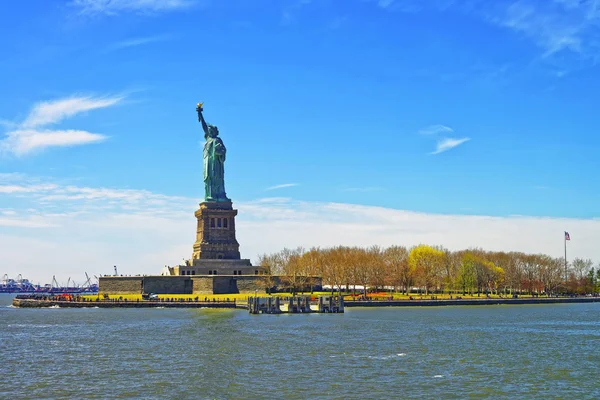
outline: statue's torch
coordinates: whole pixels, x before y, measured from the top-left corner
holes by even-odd
[[[203,103],[204,102],[199,102],[198,104],[197,102],[197,106],[196,110],[198,114],[198,117],[199,121],[202,121],[202,115],[203,107],[202,109]]]

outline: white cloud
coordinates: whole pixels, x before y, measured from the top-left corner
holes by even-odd
[[[72,117],[78,114],[92,110],[109,107],[115,105],[123,100],[124,96],[101,97],[79,96],[72,97],[50,101],[41,102],[33,106],[29,114],[23,122],[17,125],[17,128],[6,133],[6,138],[0,141],[0,150],[18,155],[22,155],[49,147],[63,147],[95,143],[103,141],[108,137],[103,135],[82,130],[60,130],[40,129],[45,126],[59,123],[65,119]]]
[[[99,210],[116,213],[125,212],[138,212],[142,214],[154,214],[161,215],[169,209],[170,215],[193,204],[197,201],[187,197],[157,194],[144,190],[132,189],[94,188],[61,184],[47,179],[31,178],[27,176],[14,174],[20,177],[16,183],[10,174],[6,174],[7,178],[3,180],[0,174],[0,196],[7,196],[22,197],[25,193],[29,200],[40,203],[37,213],[42,213],[47,216],[51,213],[52,217],[65,215],[64,213],[56,214],[56,207],[69,210],[68,215],[75,215],[78,211]],[[31,214],[29,209],[25,214]],[[283,202],[289,199],[282,199]]]
[[[264,190],[268,190],[267,191],[280,189],[285,188],[298,186],[300,184],[294,183],[287,183],[285,184],[281,184],[269,187]]]
[[[500,217],[432,214],[353,204],[304,202],[290,201],[270,204],[252,202],[240,205],[238,228],[238,237],[243,250],[252,256],[267,251],[276,251],[284,247],[349,245],[366,246],[374,244],[388,246],[396,244],[410,246],[422,243],[444,246],[453,250],[480,247],[488,250],[509,251],[521,251],[529,253],[543,253],[558,257],[562,255],[562,235],[564,230],[577,233],[577,244],[573,239],[569,244],[569,258],[578,257],[592,258],[600,262],[600,251],[594,243],[600,232],[600,220],[593,219],[550,218],[521,216],[509,217]]]
[[[464,138],[457,139],[449,138],[445,138],[438,140],[436,148],[437,149],[430,154],[438,154],[447,151],[456,147],[470,140],[471,139],[466,137]]]
[[[435,124],[437,125],[432,125],[425,128],[423,128],[419,130],[419,134],[426,135],[448,134],[452,133],[455,131],[453,129],[447,126],[439,124]]]
[[[79,130],[40,130],[30,129],[28,130],[20,130],[9,132],[8,136],[2,143],[3,148],[17,155],[23,155],[31,152],[49,147],[64,147],[94,143],[103,141],[108,137],[101,135]]]
[[[97,14],[114,15],[124,12],[158,12],[175,10],[188,7],[195,2],[191,0],[74,0],[69,4],[79,8],[82,14],[93,15]]]
[[[108,107],[119,103],[124,97],[120,96],[95,98],[91,97],[81,97],[76,96],[52,101],[41,102],[35,105],[25,120],[21,125],[22,128],[33,128],[57,123],[65,119],[73,116],[79,113],[96,109]]]
[[[434,136],[438,137],[437,141],[436,150],[429,154],[438,154],[447,151],[464,143],[471,139],[466,137],[457,139],[456,138],[440,137],[442,135],[448,135],[454,133],[454,129],[444,125],[438,124],[423,128],[419,130],[419,134],[427,136]]]
[[[124,274],[157,274],[164,264],[172,265],[191,255],[195,235],[197,202],[190,198],[164,195],[142,190],[77,187],[45,182],[56,186],[49,190],[41,188],[39,193],[31,193],[35,208],[20,203],[12,209],[18,214],[0,215],[0,252],[6,273],[13,277],[20,273],[36,282],[48,283],[54,274],[60,280],[82,276],[84,271],[92,275],[111,273],[113,264]],[[596,243],[600,233],[600,219],[547,218],[522,216],[500,217],[432,214],[363,205],[338,203],[302,202],[286,198],[267,198],[238,204],[237,235],[243,257],[255,259],[259,253],[279,251],[282,247],[352,245],[365,246],[375,244],[386,246],[395,244],[409,246],[425,243],[444,246],[453,250],[480,247],[488,250],[519,251],[531,253],[544,253],[557,257],[563,254],[563,232],[568,231],[573,239],[568,244],[568,258],[583,257],[600,261],[600,250]],[[62,198],[45,198],[48,191],[67,196]],[[18,196],[17,191],[2,196]],[[45,262],[40,262],[41,253]]]
[[[56,226],[48,222],[43,219],[38,217],[18,218],[10,217],[6,217],[0,216],[0,227],[33,228],[46,228]]]
[[[38,185],[0,185],[0,194],[28,193],[33,193],[46,192],[57,188],[57,185],[51,184],[40,184]]]

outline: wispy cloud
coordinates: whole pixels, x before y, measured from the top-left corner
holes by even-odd
[[[16,129],[6,132],[6,138],[0,141],[0,150],[18,155],[24,155],[36,150],[52,147],[63,147],[95,143],[105,140],[106,136],[81,130],[64,130],[44,129],[43,126],[57,124],[80,113],[112,106],[122,101],[124,96],[101,97],[79,96],[73,96],[68,98],[41,102],[35,105],[23,122],[16,124]]]
[[[24,185],[16,184],[0,184],[0,194],[6,194],[29,193],[40,193],[45,192],[56,189],[58,185],[52,184],[28,184]]]
[[[460,145],[470,140],[471,139],[467,137],[459,138],[452,138],[447,136],[454,134],[455,130],[445,125],[439,124],[429,126],[418,131],[419,134],[427,136],[433,136],[437,138],[436,149],[429,154],[438,154],[447,151]]]
[[[456,147],[470,140],[471,139],[466,137],[464,138],[457,139],[449,138],[445,138],[438,140],[436,148],[437,149],[430,154],[438,154],[447,151]]]
[[[384,8],[384,9],[389,7],[393,4],[395,0],[377,0],[377,3],[379,7]]]
[[[525,38],[541,49],[541,58],[547,59],[559,53],[574,54],[579,57],[568,57],[573,63],[580,59],[598,61],[600,48],[600,0],[497,0],[493,1],[471,0],[458,1],[454,0],[371,0],[376,6],[387,11],[412,12],[426,11],[443,12],[449,9],[473,16],[490,24],[508,29]],[[562,57],[554,57],[554,61],[562,63],[568,62]]]
[[[281,184],[269,187],[265,189],[267,191],[280,189],[298,186],[300,184],[296,183],[287,183],[285,184]]]
[[[25,120],[21,125],[24,128],[32,128],[57,123],[65,119],[73,116],[79,113],[96,109],[108,107],[114,105],[123,100],[123,96],[93,98],[88,96],[75,96],[67,98],[51,101],[47,101],[41,102],[35,105]]]
[[[592,10],[583,2],[563,1],[534,2],[521,0],[513,2],[506,7],[505,11],[491,20],[502,26],[509,28],[530,38],[539,46],[544,49],[544,56],[546,57],[563,50],[568,50],[579,53],[583,50],[582,43],[587,35],[586,30],[593,25],[597,25],[597,15],[587,13]]]
[[[89,187],[66,184],[47,178],[32,178],[25,175],[16,175],[6,174],[0,177],[0,194],[4,199],[25,197],[29,200],[44,205],[37,208],[44,210],[46,205],[51,204],[55,207],[71,210],[95,209],[107,211],[118,212],[126,210],[131,212],[150,213],[160,213],[171,203],[177,204],[183,208],[194,204],[196,200],[186,197],[155,194],[147,190],[97,187]]]
[[[126,40],[120,41],[108,46],[107,51],[113,51],[128,48],[140,46],[145,45],[151,43],[163,41],[169,37],[166,35],[157,35],[159,36],[154,36],[131,38]]]
[[[106,136],[79,130],[38,130],[33,129],[29,130],[17,130],[8,133],[7,138],[3,140],[2,147],[16,155],[23,155],[38,150],[50,147],[67,147],[95,143],[106,140]]]
[[[4,126],[5,128],[12,129],[18,127],[18,124],[13,121],[6,120],[4,119],[0,119],[0,126]]]
[[[432,125],[425,128],[423,128],[419,130],[419,134],[425,135],[429,135],[446,134],[453,133],[454,131],[453,129],[447,126],[439,124],[435,124],[437,125]]]
[[[90,15],[116,15],[125,12],[161,12],[187,8],[196,2],[193,0],[73,0],[70,4],[75,7],[79,8],[81,14]]]

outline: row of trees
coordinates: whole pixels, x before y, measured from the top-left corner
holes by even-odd
[[[410,248],[395,246],[384,248],[374,246],[366,248],[341,246],[329,248],[291,249],[286,248],[279,252],[260,256],[258,261],[260,265],[268,267],[269,272],[264,279],[265,289],[274,286],[273,275],[284,276],[284,284],[292,291],[312,286],[316,283],[315,277],[322,277],[323,283],[337,289],[356,290],[357,285],[374,291],[386,289],[408,293],[416,288],[426,294],[431,292],[478,293],[523,293],[536,294],[575,293],[579,294],[600,292],[600,265],[595,271],[593,261],[576,258],[566,266],[564,259],[541,254],[528,254],[516,252],[491,252],[478,249],[452,251],[439,247],[420,245]]]

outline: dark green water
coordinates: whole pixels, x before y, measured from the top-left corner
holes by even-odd
[[[11,296],[0,295],[0,398],[13,399],[36,398],[253,399],[305,399],[328,398],[362,399],[405,398],[600,398],[600,304],[410,308],[348,309],[344,315],[309,315],[251,316],[242,311],[142,309],[17,309],[9,307]]]

